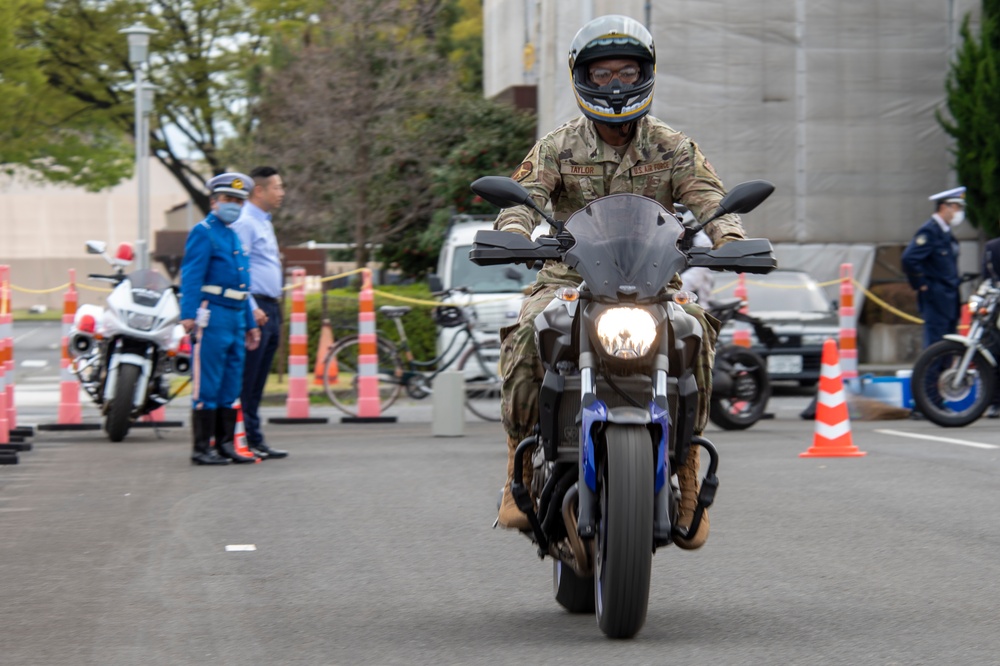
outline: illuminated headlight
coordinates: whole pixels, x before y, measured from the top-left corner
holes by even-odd
[[[598,338],[605,351],[613,357],[625,359],[643,357],[649,352],[656,340],[656,321],[649,312],[636,308],[612,308],[599,315],[596,322]]]
[[[144,331],[148,331],[152,328],[156,318],[152,315],[133,312],[126,312],[126,319],[128,326],[137,330]]]
[[[968,304],[968,309],[971,314],[976,314],[985,300],[981,295],[977,294],[973,294],[969,299]]]

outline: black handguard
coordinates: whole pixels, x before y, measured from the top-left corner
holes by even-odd
[[[764,239],[746,239],[731,241],[716,249],[701,247],[692,247],[688,250],[689,262],[688,267],[704,267],[720,271],[730,271],[740,273],[763,274],[769,273],[777,267],[777,263],[770,240]]]
[[[560,260],[564,251],[557,238],[541,237],[533,241],[517,233],[492,230],[484,230],[476,233],[469,255],[471,261],[480,266],[543,261],[551,259]]]

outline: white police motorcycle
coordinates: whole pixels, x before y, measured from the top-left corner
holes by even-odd
[[[105,417],[105,429],[112,442],[122,441],[135,420],[167,404],[172,397],[166,375],[172,373],[184,375],[191,372],[190,349],[181,345],[185,342],[183,328],[179,324],[180,310],[175,286],[160,274],[152,270],[140,270],[126,274],[125,269],[133,260],[132,246],[122,242],[114,257],[109,256],[103,241],[87,241],[87,253],[102,255],[115,270],[114,275],[89,274],[88,278],[110,282],[115,285],[104,308],[94,305],[82,305],[76,313],[69,336],[69,348],[72,358],[70,368],[92,400],[100,407]]]

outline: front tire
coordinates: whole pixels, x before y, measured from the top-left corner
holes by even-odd
[[[597,534],[595,574],[595,601],[598,624],[603,633],[612,638],[629,638],[637,634],[644,624],[648,604],[653,546],[653,487],[654,483],[653,448],[649,432],[644,426],[609,424],[606,431],[607,448],[600,487],[600,515]]]
[[[117,367],[117,377],[114,394],[109,404],[105,426],[110,442],[121,442],[127,434],[130,428],[132,420],[133,401],[140,374],[140,367],[129,364],[122,364]]]
[[[918,358],[914,366],[911,378],[911,389],[917,408],[927,419],[940,426],[947,427],[961,427],[969,424],[980,418],[993,399],[996,389],[996,370],[980,352],[976,351],[963,377],[957,378],[957,367],[968,349],[964,344],[950,340],[942,340],[928,347]]]
[[[765,360],[751,350],[735,345],[727,345],[717,355],[717,360],[723,358],[734,366],[732,395],[713,395],[710,402],[710,421],[724,430],[740,430],[750,428],[764,415],[771,391]]]

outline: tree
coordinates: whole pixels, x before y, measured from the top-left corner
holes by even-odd
[[[4,64],[0,92],[0,119],[16,121],[0,127],[0,163],[19,165],[42,178],[98,189],[113,185],[131,173],[134,153],[130,141],[135,131],[131,85],[134,75],[128,62],[126,37],[117,31],[140,20],[159,32],[151,39],[149,80],[158,87],[150,140],[151,150],[203,210],[207,210],[204,178],[225,168],[218,151],[224,140],[252,125],[253,79],[268,54],[269,36],[278,31],[293,32],[307,23],[311,8],[309,0],[257,0],[255,5],[244,2],[209,0],[173,0],[88,2],[84,0],[17,0],[3,4],[0,55]],[[8,74],[8,63],[15,63],[12,78]]]
[[[946,84],[947,104],[950,120],[938,112],[938,120],[947,133],[955,139],[955,167],[960,182],[967,187],[967,214],[971,224],[979,228],[989,237],[1000,235],[1000,128],[997,124],[1000,109],[1000,0],[983,0],[979,38],[972,33],[969,14],[964,17],[960,31],[962,43],[952,64]]]
[[[459,89],[452,69],[440,54],[442,35],[448,34],[446,14],[452,3],[408,0],[361,0],[327,8],[303,45],[289,48],[289,64],[271,73],[259,110],[260,124],[252,140],[256,161],[281,164],[290,190],[278,225],[286,241],[308,239],[355,242],[355,259],[360,266],[372,257],[372,247],[404,243],[429,224],[435,210],[442,206],[442,193],[433,187],[434,175],[457,143],[476,140],[486,102]],[[486,115],[491,122],[502,115],[495,112]],[[514,165],[504,165],[501,170],[507,174]],[[527,148],[521,145],[518,162]]]

